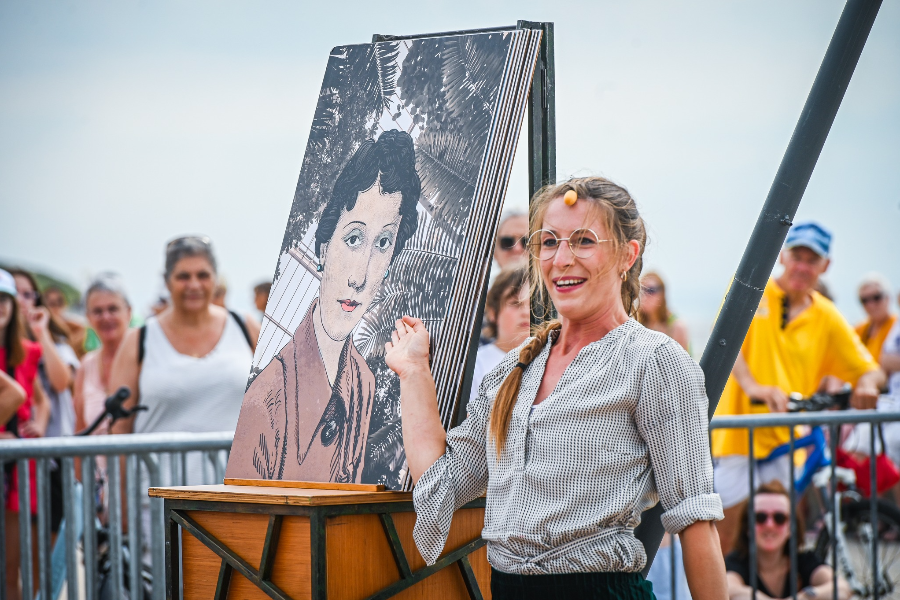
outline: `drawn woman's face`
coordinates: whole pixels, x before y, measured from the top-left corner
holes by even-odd
[[[352,210],[342,212],[333,235],[327,244],[322,244],[320,258],[323,268],[320,290],[320,306],[323,326],[329,337],[335,340],[344,340],[359,322],[370,306],[383,281],[393,255],[397,232],[401,218],[399,212],[402,197],[400,193],[382,194],[377,180],[370,189],[360,193]]]

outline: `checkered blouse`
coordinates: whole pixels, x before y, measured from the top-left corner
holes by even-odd
[[[666,530],[675,534],[696,521],[723,519],[721,500],[713,491],[713,474],[708,443],[707,401],[702,370],[677,343],[664,335],[647,329],[632,319],[582,349],[565,371],[552,394],[531,411],[552,344],[551,340],[525,371],[504,450],[498,459],[493,441],[485,441],[491,405],[499,387],[518,361],[518,349],[512,352],[483,380],[477,397],[469,401],[466,420],[447,434],[447,451],[425,472],[413,490],[417,519],[413,535],[419,551],[430,565],[438,559],[447,538],[454,510],[486,493],[484,537],[488,542],[488,559],[495,568],[507,573],[536,574],[605,571],[639,572],[647,561],[644,549],[633,533],[643,511],[661,500],[665,511],[662,518]]]

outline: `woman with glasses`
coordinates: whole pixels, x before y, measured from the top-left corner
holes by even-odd
[[[898,319],[897,315],[891,313],[891,292],[890,285],[886,278],[879,274],[874,273],[865,277],[858,287],[858,295],[860,303],[868,317],[854,328],[868,350],[877,361],[880,357],[883,345],[889,332]]]
[[[114,390],[126,385],[132,393],[125,405],[128,409],[139,403],[148,409],[134,417],[116,421],[111,433],[188,432],[215,432],[233,430],[236,425],[258,332],[252,323],[245,324],[239,316],[211,303],[217,279],[217,265],[209,238],[189,236],[174,239],[166,247],[164,280],[172,303],[158,315],[148,319],[144,328],[128,330],[114,358],[107,389]],[[201,457],[191,453],[188,457],[186,483],[201,483],[205,472]],[[110,342],[127,321],[115,319],[116,324],[110,323]],[[116,298],[98,295],[96,300],[106,299],[117,303]]]
[[[397,322],[385,359],[400,378],[403,437],[410,474],[416,483],[413,494],[417,518],[413,535],[420,553],[430,565],[441,555],[455,510],[486,493],[484,536],[491,569],[493,598],[653,598],[650,584],[639,574],[646,562],[645,548],[633,533],[643,511],[661,501],[665,510],[662,520],[667,532],[681,534],[688,582],[694,599],[721,598],[726,594],[725,571],[714,521],[722,518],[721,500],[713,491],[713,476],[708,444],[707,401],[701,369],[675,341],[635,321],[646,232],[644,222],[627,190],[601,177],[575,179],[542,190],[531,200],[531,278],[539,298],[553,303],[559,318],[536,329],[531,338],[510,353],[484,379],[461,425],[445,433],[437,410],[435,386],[429,367],[429,338],[421,320],[407,316]]]
[[[668,308],[666,297],[666,286],[660,275],[654,272],[648,272],[641,277],[641,289],[638,321],[646,327],[663,333],[677,341],[685,350],[689,350],[689,336],[686,324],[675,316]]]
[[[751,556],[749,529],[749,504],[745,502],[741,515],[739,534],[734,550],[725,558],[729,600],[753,600],[750,582],[750,561],[756,559],[757,587],[756,600],[792,598],[790,573],[792,569],[790,558],[790,496],[780,482],[774,481],[759,486],[754,497],[753,518],[755,533],[756,555]],[[798,600],[832,599],[833,595],[833,569],[818,559],[814,552],[802,550],[805,531],[803,519],[798,512],[796,526],[798,549],[796,565]],[[849,585],[839,576],[837,594],[838,600],[846,600],[852,594]]]

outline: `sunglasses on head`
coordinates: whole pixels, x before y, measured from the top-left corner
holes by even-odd
[[[205,236],[182,236],[169,241],[166,247],[167,251],[175,247],[180,246],[188,242],[197,242],[207,247],[211,246],[211,241],[209,237]]]
[[[782,526],[787,523],[789,517],[786,513],[778,511],[772,512],[757,511],[755,514],[755,520],[756,524],[761,526],[766,524],[771,519],[776,526]]]
[[[864,305],[871,303],[877,303],[883,300],[885,296],[881,293],[877,293],[869,296],[860,297],[860,303]]]
[[[528,239],[526,237],[500,236],[498,239],[498,243],[500,248],[507,251],[511,250],[515,247],[517,243],[520,244],[523,251],[527,248]]]

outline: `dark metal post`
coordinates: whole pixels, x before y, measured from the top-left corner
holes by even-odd
[[[881,0],[848,0],[840,18],[791,139],[716,322],[700,363],[705,373],[710,418],[714,412],[775,262],[824,144],[881,4]],[[637,534],[647,550],[648,562],[644,572],[646,576],[663,534],[660,518],[663,509],[658,505],[645,513]]]

